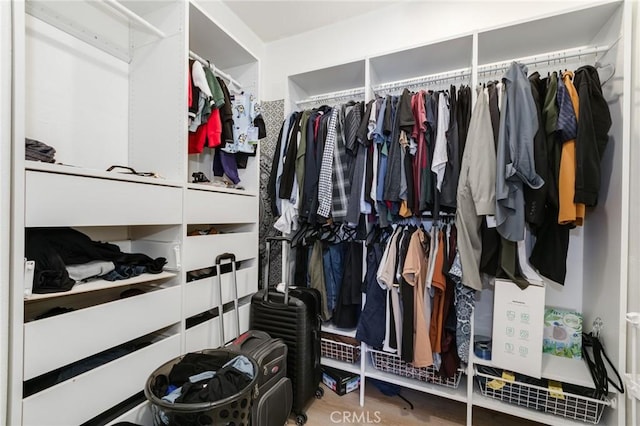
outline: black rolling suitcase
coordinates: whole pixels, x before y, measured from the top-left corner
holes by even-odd
[[[272,337],[283,339],[288,348],[287,375],[291,379],[293,387],[293,412],[296,416],[296,422],[300,425],[305,423],[307,419],[305,409],[311,398],[322,398],[323,390],[319,386],[322,372],[320,362],[321,353],[320,338],[321,325],[320,312],[321,296],[319,290],[308,288],[289,288],[289,283],[285,283],[285,289],[284,294],[268,286],[270,250],[270,241],[289,241],[283,237],[267,237],[265,276],[265,288],[257,292],[252,298],[250,311],[250,329],[265,331]]]
[[[291,381],[287,376],[287,358],[288,348],[282,340],[273,338],[263,331],[250,330],[237,337],[226,349],[244,354],[254,359],[259,366],[258,391],[253,402],[251,414],[251,426],[282,426],[286,423],[292,409],[292,386]],[[240,331],[238,303],[235,256],[229,252],[216,257],[219,297],[219,312],[223,311],[222,301],[221,262],[230,259],[232,268],[234,304],[237,330]],[[223,346],[226,341],[222,314],[220,320],[220,330]]]

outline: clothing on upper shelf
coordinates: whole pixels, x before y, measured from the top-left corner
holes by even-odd
[[[241,181],[237,169],[247,168],[248,156],[255,156],[258,140],[266,136],[264,122],[260,114],[260,106],[252,93],[231,93],[222,78],[216,76],[210,66],[204,66],[198,61],[190,60],[188,77],[189,95],[189,121],[188,154],[200,154],[206,148],[216,148],[213,160],[212,169],[214,176],[225,176],[235,186]]]
[[[48,163],[54,163],[55,159],[56,149],[40,141],[35,140],[27,138],[25,138],[25,159],[33,161],[40,161]]]
[[[232,96],[231,101],[233,116],[233,144],[227,143],[223,150],[229,153],[233,153],[240,152],[248,154],[255,154],[255,147],[258,141],[258,128],[254,126],[254,121],[260,111],[260,107],[255,98],[252,94],[239,93]]]

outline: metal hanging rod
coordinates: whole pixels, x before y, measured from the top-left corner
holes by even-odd
[[[434,74],[408,79],[400,80],[388,83],[381,84],[373,87],[374,92],[383,91],[390,91],[396,89],[424,85],[431,83],[448,80],[466,77],[471,75],[471,68],[464,68],[457,70]]]
[[[536,55],[513,59],[508,61],[503,61],[482,65],[478,67],[478,73],[481,74],[496,72],[505,70],[514,62],[522,63],[528,65],[534,65],[542,63],[549,63],[553,61],[561,61],[573,58],[579,58],[582,56],[595,55],[609,51],[610,46],[605,45],[601,46],[586,46],[578,48],[564,50],[545,53],[540,55]]]
[[[159,29],[143,18],[138,15],[116,0],[104,0],[104,4],[108,6],[117,11],[126,17],[136,22],[156,35],[161,38],[165,38],[166,36],[164,32]]]
[[[304,100],[296,101],[296,105],[308,104],[324,102],[331,101],[338,101],[347,98],[360,97],[364,96],[365,90],[364,86],[358,88],[350,89],[346,90],[333,92],[317,95],[312,96]]]
[[[189,57],[201,63],[202,65],[207,66],[213,70],[215,74],[223,78],[236,87],[241,90],[243,87],[238,81],[234,79],[228,74],[222,71],[218,68],[214,66],[211,62],[201,57],[195,53],[189,50]]]

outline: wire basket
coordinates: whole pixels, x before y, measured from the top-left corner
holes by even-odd
[[[349,363],[354,363],[359,362],[361,350],[360,345],[350,344],[336,341],[326,338],[321,338],[321,353],[323,357],[330,358]]]
[[[563,391],[553,391],[549,389],[531,384],[515,381],[510,381],[476,371],[476,379],[484,396],[503,401],[508,403],[567,418],[582,421],[586,423],[598,424],[605,409],[611,403],[603,396],[600,400],[570,393]]]
[[[453,377],[443,378],[433,366],[416,368],[404,361],[397,355],[374,350],[370,350],[373,366],[379,370],[414,379],[451,388],[458,388],[462,374],[459,369]]]

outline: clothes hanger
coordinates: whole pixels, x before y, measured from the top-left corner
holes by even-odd
[[[603,64],[597,60],[594,66],[598,73],[601,83],[601,86],[604,86],[615,74],[615,65],[612,63],[607,64]],[[601,73],[601,71],[608,71],[605,73]]]

